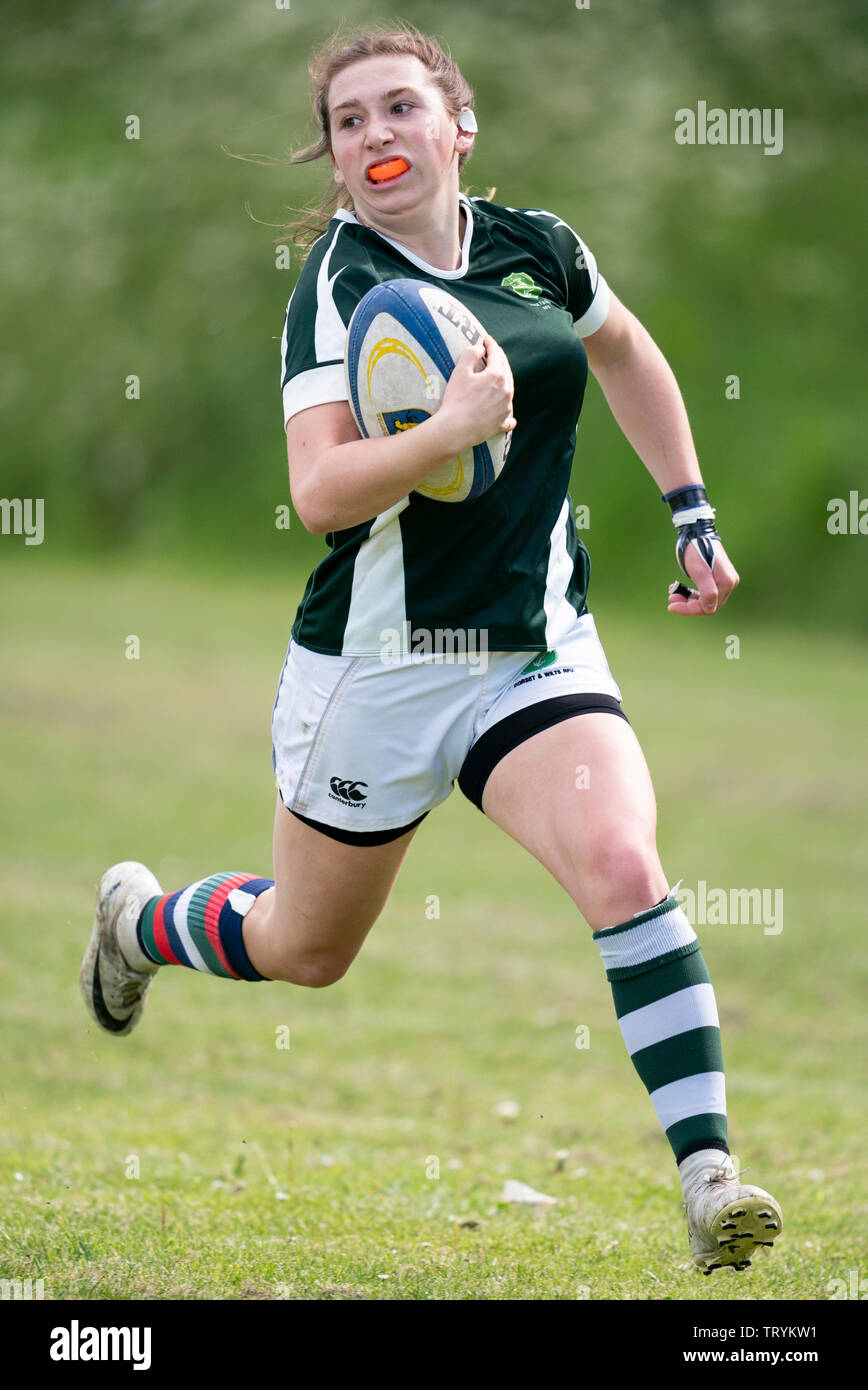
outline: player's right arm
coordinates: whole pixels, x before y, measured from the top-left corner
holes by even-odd
[[[285,425],[291,498],[304,527],[316,535],[339,530],[367,521],[404,499],[428,474],[470,448],[516,423],[511,413],[513,382],[506,355],[489,334],[480,346],[465,349],[452,372],[439,409],[425,422],[390,436],[365,439],[360,434],[347,401],[335,401],[312,406],[293,414]],[[474,370],[484,350],[487,356],[485,369]]]

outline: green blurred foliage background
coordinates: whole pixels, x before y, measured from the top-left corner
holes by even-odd
[[[279,344],[285,306],[299,270],[275,267],[275,228],[316,195],[331,172],[326,163],[287,168],[288,154],[314,138],[307,58],[338,24],[402,17],[444,39],[473,86],[480,131],[463,186],[476,194],[495,184],[497,202],[555,210],[586,238],[610,284],[658,340],[680,382],[723,538],[743,577],[737,601],[744,616],[846,627],[861,634],[868,626],[867,537],[828,534],[828,500],[868,491],[860,418],[864,400],[863,270],[865,102],[868,50],[861,7],[835,0],[594,1],[583,11],[569,0],[406,3],[394,11],[369,3],[251,0],[57,0],[6,13],[0,63],[0,154],[5,210],[0,229],[0,273],[8,323],[0,379],[4,434],[1,495],[45,498],[46,544],[55,556],[130,551],[288,575],[291,615],[301,580],[325,549],[293,516],[290,532],[275,529],[275,507],[289,500],[279,387]],[[602,590],[658,612],[674,568],[672,527],[654,486],[591,385],[580,425],[572,496],[591,508],[592,602]],[[759,147],[684,147],[674,141],[676,109],[707,105],[783,108],[784,151],[771,157]],[[39,551],[8,535],[0,540],[1,561],[32,564]],[[141,379],[141,400],[126,400],[123,381],[132,372]],[[725,377],[740,377],[740,400],[726,400]],[[141,118],[141,139],[124,138],[129,114]],[[231,159],[225,150],[276,161],[271,166]]]

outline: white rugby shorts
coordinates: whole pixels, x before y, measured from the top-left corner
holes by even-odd
[[[585,613],[553,652],[495,652],[474,654],[337,656],[319,653],[290,641],[272,713],[273,768],[280,797],[288,809],[342,840],[381,843],[416,823],[451,793],[455,781],[481,811],[484,785],[495,764],[511,749],[540,730],[581,712],[607,710],[624,718],[620,690],[612,676],[591,613]]]

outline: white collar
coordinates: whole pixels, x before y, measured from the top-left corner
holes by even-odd
[[[333,215],[339,220],[360,226],[365,226],[367,230],[374,232],[398,251],[405,259],[434,277],[446,280],[462,278],[468,270],[470,248],[473,232],[473,211],[469,200],[463,193],[459,193],[459,201],[465,212],[466,223],[463,241],[460,267],[450,271],[431,265],[416,255],[398,241],[358,221],[355,213],[343,208],[338,208]]]

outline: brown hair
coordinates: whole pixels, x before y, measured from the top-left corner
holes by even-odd
[[[314,88],[313,113],[319,136],[313,143],[291,155],[289,165],[312,161],[330,154],[331,148],[328,96],[330,84],[336,74],[360,59],[375,56],[415,56],[424,64],[434,85],[439,89],[448,112],[457,120],[462,107],[473,107],[473,93],[446,47],[405,21],[399,20],[393,23],[362,27],[355,32],[343,33],[340,28],[316,50],[309,63],[308,70]],[[352,199],[344,186],[331,180],[316,203],[302,209],[290,209],[303,213],[301,218],[280,226],[280,234],[274,242],[290,240],[300,249],[303,262],[315,240],[323,234],[338,206],[353,211]],[[459,174],[470,157],[470,151],[458,155]],[[490,200],[497,189],[491,187],[484,196]]]

